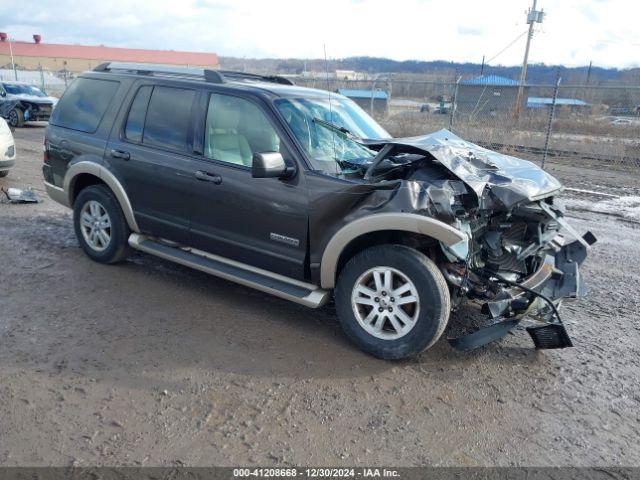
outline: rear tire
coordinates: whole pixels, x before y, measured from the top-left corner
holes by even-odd
[[[451,307],[447,283],[435,263],[423,254],[411,248],[401,245],[383,245],[369,248],[355,255],[341,271],[334,294],[338,317],[347,337],[362,350],[381,359],[399,359],[413,356],[432,346],[442,334],[447,324]]]
[[[100,263],[110,264],[125,260],[133,252],[128,244],[128,239],[131,233],[123,213],[117,200],[109,188],[104,185],[92,185],[82,190],[78,195],[74,203],[74,228],[79,243],[84,252],[92,259]]]
[[[25,122],[24,117],[24,112],[17,108],[13,108],[9,113],[7,121],[11,127],[16,128],[23,127]]]
[[[4,170],[6,171],[0,171],[0,178],[6,177],[9,173],[9,170]]]

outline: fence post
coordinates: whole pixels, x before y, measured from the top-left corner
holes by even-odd
[[[547,157],[550,138],[555,111],[559,87],[560,86],[561,78],[559,75],[559,70],[558,70],[556,82],[551,106],[549,116],[546,132],[543,157],[542,159],[541,168],[544,170]]]
[[[45,88],[45,83],[44,78],[43,69],[41,64],[39,64],[39,68],[41,83],[41,88],[44,93],[46,93]]]
[[[375,77],[371,88],[370,101],[370,114],[373,118],[374,112],[374,93],[377,80],[377,77]]]
[[[12,68],[14,72],[14,76],[16,81],[18,81],[18,76],[12,48],[12,40],[13,39],[9,38],[9,45],[10,53]]]
[[[63,60],[63,75],[65,86],[65,90],[68,85],[67,74],[67,61],[65,60]]]
[[[452,98],[452,102],[450,115],[449,122],[449,126],[448,130],[452,132],[453,126],[457,99],[458,89],[459,83],[462,77],[458,76],[456,81]]]
[[[391,79],[388,79],[388,94],[387,98],[386,115],[389,115],[391,105],[391,101],[393,90],[393,83]]]

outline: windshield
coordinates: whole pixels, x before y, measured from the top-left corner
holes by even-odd
[[[344,128],[357,137],[371,139],[391,138],[388,133],[351,100],[332,95],[330,102],[328,94],[326,97],[292,98],[282,98],[275,101],[276,106],[300,143],[307,152],[314,169],[330,173],[346,173],[356,171],[359,165],[375,156],[376,152],[365,147],[353,140],[346,134],[326,125],[322,121]]]
[[[46,96],[41,90],[36,87],[29,85],[18,84],[14,84],[4,83],[3,86],[7,93],[16,95],[21,94],[34,95],[32,96],[44,97]]]

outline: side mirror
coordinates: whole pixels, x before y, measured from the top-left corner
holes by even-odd
[[[7,94],[6,91],[2,90],[1,92],[0,90],[0,96],[2,97],[6,97]]]
[[[257,152],[253,154],[252,163],[252,177],[257,178],[286,178],[292,175],[294,171],[294,167],[287,167],[287,166],[282,156],[279,152],[271,152],[257,153]]]

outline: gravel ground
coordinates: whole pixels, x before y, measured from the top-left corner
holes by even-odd
[[[578,169],[566,162],[551,164],[551,170],[571,187],[605,192],[619,197],[569,192],[567,202],[572,223],[580,231],[591,229],[599,239],[582,270],[592,289],[588,298],[566,305],[563,316],[576,345],[573,349],[536,351],[522,328],[495,343],[470,353],[457,353],[443,340],[418,358],[400,362],[381,362],[362,353],[346,342],[330,308],[314,311],[139,253],[120,266],[106,266],[91,262],[79,249],[73,233],[70,212],[47,199],[40,173],[43,128],[33,127],[15,131],[19,163],[0,186],[33,187],[44,201],[36,205],[0,205],[0,249],[2,280],[0,299],[0,465],[227,465],[248,464],[446,466],[497,465],[640,466],[640,331],[639,306],[640,184],[639,175],[593,168]]]

